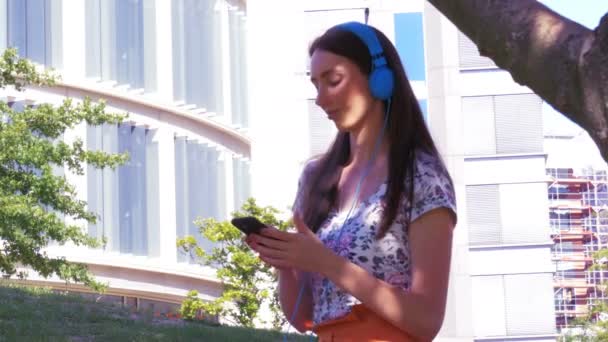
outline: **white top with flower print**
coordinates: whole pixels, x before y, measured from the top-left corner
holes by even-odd
[[[330,249],[366,270],[378,278],[392,285],[407,290],[411,284],[411,275],[410,254],[406,220],[409,207],[405,192],[402,196],[400,207],[395,220],[383,238],[378,241],[375,237],[383,209],[382,198],[386,191],[386,182],[374,194],[360,202],[353,210],[346,223],[344,222],[347,212],[330,212],[327,218],[321,226],[317,233],[321,241]],[[442,207],[450,209],[456,219],[456,206],[453,186],[447,172],[439,159],[427,153],[418,153],[417,157],[411,222],[430,210]],[[318,274],[313,274],[311,284],[313,299],[313,320],[315,325],[333,319],[342,317],[349,313],[353,305],[360,303],[357,299],[343,291],[330,281]],[[310,167],[310,162],[305,169],[300,179],[304,180]],[[294,211],[298,211],[299,197],[294,206]],[[340,235],[341,228],[345,231]]]

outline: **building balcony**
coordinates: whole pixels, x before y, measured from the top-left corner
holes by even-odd
[[[574,261],[574,262],[578,261],[591,262],[593,261],[593,257],[588,253],[586,251],[574,252],[565,252],[556,251],[552,252],[552,260],[555,261],[566,261],[570,262]]]
[[[568,288],[579,289],[577,288],[586,289],[595,287],[595,285],[591,283],[588,283],[586,278],[559,278],[555,277],[553,283],[554,288]]]
[[[556,316],[563,315],[561,316],[574,317],[582,317],[588,314],[588,307],[585,303],[581,305],[575,305],[573,309],[566,309],[568,308],[560,309],[556,308],[555,311]]]
[[[554,230],[551,234],[554,242],[562,241],[590,241],[593,235],[593,232],[587,231],[577,230],[579,231]]]

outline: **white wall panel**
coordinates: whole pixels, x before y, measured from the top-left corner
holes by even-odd
[[[547,194],[547,183],[524,183],[522,184],[502,184],[499,186],[500,198],[500,212],[503,229],[503,241],[505,244],[516,243],[521,243],[546,242],[551,241],[548,218],[549,216]]]
[[[465,159],[464,168],[464,181],[466,185],[479,184],[492,184],[522,182],[536,182],[543,181],[547,179],[545,172],[545,156],[540,155],[529,155],[513,157],[506,156],[502,157],[497,156],[481,158],[469,158]]]
[[[509,274],[518,273],[553,272],[554,268],[551,261],[550,248],[549,246],[540,247],[536,246],[527,246],[523,247],[496,248],[484,249],[472,249],[469,254],[470,270],[471,275]]]

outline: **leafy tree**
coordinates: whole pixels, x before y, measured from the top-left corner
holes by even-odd
[[[103,290],[103,285],[94,280],[84,264],[71,263],[63,258],[51,258],[43,250],[51,240],[63,245],[67,242],[92,247],[99,246],[101,242],[91,237],[76,224],[67,224],[62,217],[69,216],[80,222],[96,222],[95,214],[87,211],[85,201],[78,200],[75,187],[68,182],[65,177],[56,175],[52,169],[60,167],[79,175],[83,175],[83,164],[87,163],[99,168],[116,167],[127,160],[127,154],[111,155],[97,151],[87,151],[80,138],[67,145],[61,138],[65,131],[72,129],[83,121],[90,125],[100,125],[106,123],[118,123],[125,119],[124,115],[106,114],[103,102],[95,105],[88,99],[76,104],[67,98],[61,106],[55,107],[48,104],[29,106],[20,111],[15,111],[5,102],[0,102],[0,272],[6,276],[14,275],[18,266],[29,267],[45,277],[55,274],[65,281],[81,282],[97,290]],[[27,86],[52,86],[58,78],[50,72],[39,72],[32,63],[17,56],[16,49],[7,49],[0,58],[0,89],[11,87],[21,91]]]
[[[271,324],[273,328],[280,329],[286,321],[280,310],[276,286],[277,282],[277,276],[270,267],[261,261],[244,242],[243,234],[228,221],[219,222],[212,218],[195,221],[203,236],[216,244],[210,253],[206,252],[199,246],[193,236],[187,236],[178,240],[177,244],[180,250],[196,258],[199,263],[215,267],[217,271],[218,278],[222,281],[224,288],[222,295],[214,301],[206,302],[196,298],[196,293],[191,292],[188,298],[182,305],[181,311],[182,316],[193,319],[199,309],[211,315],[218,315],[229,319],[245,327],[254,327],[255,320],[259,318],[259,313],[263,303],[267,304],[272,314]],[[240,211],[234,212],[233,217],[253,216],[265,223],[284,231],[293,224],[289,221],[283,221],[277,218],[278,210],[270,206],[261,207],[256,204],[255,200],[250,198],[245,202]]]
[[[591,342],[608,340],[608,303],[600,299],[593,299],[589,306],[588,311],[586,315],[578,318],[569,323],[572,328],[565,330],[560,338],[562,342],[578,341]],[[608,249],[603,249],[593,253],[594,263],[589,269],[589,271],[604,271],[608,269]],[[596,291],[601,294],[601,297],[605,297],[608,292],[608,283],[606,283],[596,285]]]

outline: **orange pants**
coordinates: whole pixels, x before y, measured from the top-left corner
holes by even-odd
[[[353,307],[351,312],[344,317],[322,323],[314,327],[313,330],[318,337],[318,342],[412,342],[416,341],[401,330],[360,304]]]

